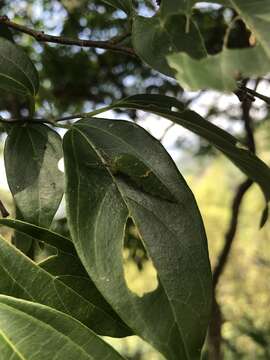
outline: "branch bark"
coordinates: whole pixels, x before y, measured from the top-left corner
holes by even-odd
[[[131,48],[119,45],[114,39],[106,41],[99,41],[83,39],[71,38],[67,37],[57,36],[46,34],[42,31],[38,31],[11,21],[7,16],[0,16],[0,24],[4,24],[8,27],[18,31],[29,35],[36,39],[39,42],[55,43],[65,45],[73,45],[83,47],[93,48],[97,48],[119,52],[123,53],[127,55],[135,57],[136,55],[133,49]]]
[[[244,196],[253,183],[252,179],[245,179],[238,187],[232,201],[231,210],[231,217],[229,225],[225,235],[224,245],[218,258],[218,261],[213,271],[213,286],[214,290],[213,295],[213,306],[212,317],[209,328],[208,345],[209,343],[209,360],[223,360],[222,345],[222,323],[223,321],[221,309],[216,297],[216,290],[221,276],[227,264],[237,230],[241,206]],[[253,101],[251,97],[242,98],[241,108],[242,106],[242,117],[246,134],[246,143],[250,151],[254,153],[256,152],[256,146],[253,131],[252,119],[250,115],[250,111]]]

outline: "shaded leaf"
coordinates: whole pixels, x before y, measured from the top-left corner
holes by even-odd
[[[64,150],[67,190],[67,210],[72,239],[83,264],[99,290],[120,316],[135,332],[155,347],[169,359],[199,359],[207,328],[211,306],[211,274],[209,262],[206,237],[198,208],[191,192],[167,153],[159,143],[140,127],[130,122],[91,118],[77,122],[64,136]],[[150,257],[158,273],[159,287],[153,292],[140,297],[130,291],[125,280],[122,259],[122,250],[126,224],[128,217],[132,217]],[[138,175],[142,169],[151,175],[153,190],[149,192],[143,175],[140,183]],[[169,200],[159,196],[157,184],[163,184],[164,188],[171,195]],[[115,163],[121,158],[121,171],[115,171]],[[134,171],[129,167],[134,156]],[[138,161],[139,171],[136,170],[135,157]]]
[[[70,316],[43,305],[6,296],[0,295],[0,337],[1,355],[3,359],[26,360],[57,359],[63,359],[72,360],[76,359],[85,360],[95,360],[106,359],[110,360],[123,358],[116,351],[101,339],[93,332]]]
[[[38,266],[13,246],[6,241],[0,238],[0,273],[1,277],[0,288],[0,293],[40,303],[51,307],[68,314],[74,317],[99,334],[111,336],[121,337],[129,334],[129,330],[101,309],[93,304],[52,275]]]
[[[76,252],[74,246],[69,238],[67,238],[61,235],[49,230],[23,221],[11,219],[0,219],[0,225],[6,226],[11,228],[25,235],[29,236],[54,247],[59,250],[66,253],[75,254]]]
[[[145,94],[141,95],[135,95],[122,100],[112,105],[111,108],[125,108],[138,109],[158,115],[168,119],[184,127],[207,140],[231,160],[237,167],[253,180],[259,184],[263,192],[267,202],[270,200],[270,189],[269,185],[270,181],[270,170],[268,166],[250,151],[244,148],[244,146],[233,136],[203,118],[196,112],[185,109],[182,103],[173,98],[161,95],[150,95]]]
[[[33,64],[23,50],[10,41],[0,36],[0,88],[6,91],[17,93],[24,96],[29,96],[33,97],[37,94],[39,86],[39,81],[37,72]]]
[[[122,327],[126,326],[108,303],[101,294],[93,282],[90,278],[80,261],[78,257],[72,256],[65,254],[59,254],[59,255],[51,257],[39,263],[38,265],[54,276],[57,276],[57,279],[61,281],[74,290],[84,298],[88,300],[92,303],[98,307],[102,309],[107,313],[113,316],[113,318],[117,320]],[[132,331],[128,334],[126,335],[132,335]]]
[[[88,275],[82,264],[77,256],[75,256],[68,254],[64,253],[60,253],[58,254],[50,257],[38,263],[39,267],[50,273],[50,274],[59,278],[60,276],[69,275],[88,277]]]
[[[56,132],[45,125],[41,124],[29,124],[26,126],[16,126],[12,127],[5,144],[4,156],[5,158],[5,165],[8,183],[16,204],[24,220],[27,222],[46,227],[50,225],[59,205],[63,195],[63,174],[58,168],[58,163],[62,156],[62,143],[61,138]]]
[[[184,14],[189,15],[193,6],[197,1],[195,0],[179,0],[176,2],[173,0],[167,0],[161,2],[160,11],[162,17],[165,18],[171,15],[176,14]]]
[[[207,55],[204,47],[202,39],[196,26],[191,20],[189,27],[189,31],[186,33],[186,16],[182,15],[171,16],[166,21],[162,21],[159,15],[155,15],[154,17],[148,18],[137,16],[133,19],[132,39],[134,48],[138,56],[149,65],[160,72],[169,76],[174,76],[174,70],[168,65],[166,57],[170,54],[177,52],[187,52],[191,57],[199,59]]]

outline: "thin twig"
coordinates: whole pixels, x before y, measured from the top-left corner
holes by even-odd
[[[36,39],[38,42],[42,42],[55,43],[65,45],[73,45],[83,47],[93,48],[97,48],[114,51],[120,52],[130,56],[136,56],[136,55],[133,49],[128,47],[122,46],[115,43],[115,40],[109,41],[111,40],[105,41],[99,41],[83,39],[79,39],[60,36],[57,36],[46,34],[42,31],[38,31],[11,21],[7,16],[0,16],[0,24],[4,24],[8,27],[18,31],[29,35]]]
[[[8,217],[10,215],[8,211],[5,207],[2,201],[0,199],[0,212],[3,218]]]
[[[239,212],[242,201],[246,192],[251,186],[253,182],[250,178],[241,183],[237,190],[232,203],[232,207],[231,218],[228,229],[225,236],[225,243],[220,255],[216,266],[213,271],[213,285],[214,289],[216,288],[220,278],[227,263],[227,262],[235,236],[237,228],[239,216]]]
[[[159,139],[160,142],[162,142],[168,133],[170,129],[171,130],[175,125],[175,123],[172,123],[168,126],[167,126],[162,135]]]
[[[52,122],[46,119],[42,118],[15,118],[5,119],[1,117],[0,118],[0,123],[7,125],[22,124],[26,123],[41,124],[45,123],[50,125],[54,126],[56,125]]]
[[[246,87],[244,87],[244,90],[248,93],[262,100],[268,104],[269,106],[270,104],[270,97],[268,97],[257,92],[256,91]]]

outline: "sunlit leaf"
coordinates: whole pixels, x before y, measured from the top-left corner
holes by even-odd
[[[186,54],[182,53],[176,53],[168,56],[167,58],[170,65],[175,71],[175,77],[184,88],[191,90],[198,90],[208,88],[215,89],[221,91],[234,91],[237,87],[237,80],[247,77],[266,75],[270,70],[270,63],[266,53],[260,45],[253,48],[239,49],[224,49],[221,53],[198,60],[192,58]]]
[[[0,238],[0,293],[40,303],[66,313],[77,319],[97,333],[104,335],[120,337],[125,336],[131,332],[123,325],[119,321],[108,314],[99,307],[93,304],[70,287],[66,285],[55,276],[51,274],[37,265],[4,239]]]
[[[75,360],[73,359],[88,360],[119,360],[123,358],[112,348],[93,332],[72,317],[43,305],[6,296],[0,295],[0,333],[1,355],[2,359],[27,360],[56,359]]]
[[[269,31],[270,23],[270,2],[267,0],[229,0],[231,5],[245,22],[252,31],[258,41],[264,50],[270,60],[270,35]]]

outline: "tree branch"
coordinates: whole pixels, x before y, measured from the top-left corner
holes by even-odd
[[[133,49],[128,47],[122,46],[116,43],[114,39],[106,41],[98,41],[92,40],[71,38],[67,37],[57,36],[46,34],[42,31],[38,31],[19,24],[12,21],[6,16],[0,16],[0,24],[4,24],[8,27],[18,31],[29,35],[36,39],[38,42],[42,42],[55,43],[65,45],[73,45],[83,47],[93,48],[97,48],[119,52],[123,53],[127,55],[135,57],[136,55]]]
[[[10,215],[8,211],[5,207],[2,201],[0,199],[0,212],[3,218],[8,217]]]
[[[213,271],[213,285],[214,289],[215,289],[226,265],[230,252],[237,228],[239,216],[239,212],[242,201],[246,192],[251,186],[253,182],[250,178],[241,183],[237,190],[232,203],[232,207],[231,218],[229,226],[225,236],[225,243],[220,255],[216,266]]]
[[[241,204],[244,196],[253,183],[252,179],[247,179],[239,185],[232,202],[232,207],[231,218],[229,226],[227,231],[225,235],[225,243],[219,257],[218,262],[216,266],[213,271],[213,285],[214,289],[215,289],[226,265],[237,229],[238,222]],[[246,132],[246,140],[248,148],[254,153],[256,152],[256,148],[254,136],[253,131],[252,120],[250,116],[250,111],[252,104],[252,99],[247,98],[242,101],[242,113],[244,125]]]
[[[240,85],[238,89],[234,92],[235,94],[239,99],[242,102],[246,100],[248,98],[253,101],[255,101],[255,97],[259,98],[260,99],[269,105],[270,105],[270,97],[268,97],[259,93],[255,90],[245,87],[247,86],[241,85]]]

